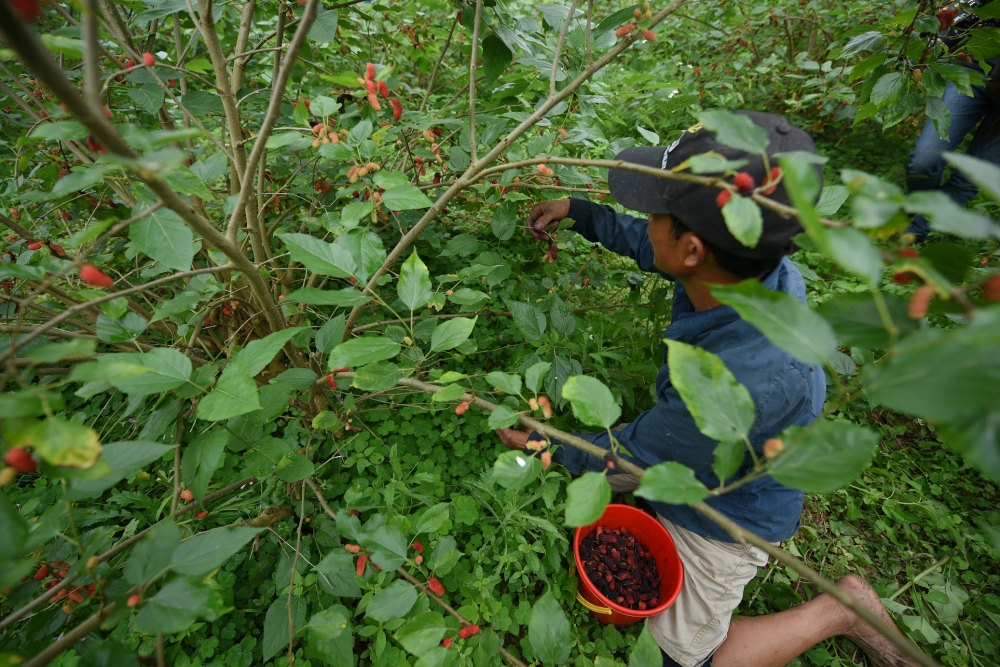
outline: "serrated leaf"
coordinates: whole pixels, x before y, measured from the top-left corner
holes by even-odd
[[[488,421],[489,428],[496,430],[496,429],[507,428],[517,423],[519,419],[518,414],[505,405],[499,405],[490,415]]]
[[[427,267],[419,257],[415,249],[402,266],[397,284],[397,292],[401,301],[412,311],[424,307],[431,298],[433,293]]]
[[[582,422],[590,426],[609,428],[616,423],[621,414],[621,410],[607,386],[598,380],[587,376],[577,376],[568,378],[562,388],[562,398],[570,401],[575,416]]]
[[[497,459],[493,468],[493,477],[502,487],[510,489],[520,489],[537,478],[541,471],[541,463],[537,458],[525,452],[515,451],[509,451],[501,454]]]

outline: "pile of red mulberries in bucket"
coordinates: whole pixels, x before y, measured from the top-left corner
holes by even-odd
[[[580,554],[586,577],[605,597],[621,606],[636,610],[643,610],[655,607],[658,603],[660,578],[654,557],[627,528],[615,529],[599,526],[581,541]]]

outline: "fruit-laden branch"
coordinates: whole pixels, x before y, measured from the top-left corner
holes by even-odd
[[[739,526],[703,501],[690,505],[721,527],[736,540],[744,544],[748,543],[763,550],[778,561],[790,567],[813,583],[822,591],[830,595],[856,614],[909,657],[925,667],[942,667],[926,655],[906,637],[891,627],[848,593],[837,586],[788,552],[768,542],[754,533]],[[601,459],[609,452],[581,438],[552,427],[526,415],[518,414],[520,423],[549,438],[557,440]],[[440,391],[443,387],[411,378],[398,379],[398,385],[416,388],[431,394]],[[646,470],[628,461],[617,458],[617,468],[640,480]],[[499,406],[466,392],[460,399],[490,412],[494,411]],[[354,378],[354,373],[335,373],[337,379]]]
[[[150,526],[98,556],[99,562],[105,562],[124,552],[139,541],[158,525],[169,519],[184,515],[210,502],[233,492],[257,481],[256,477],[250,476],[205,496],[200,502],[193,502],[178,509],[176,513]],[[26,615],[43,605],[60,590],[69,586],[79,576],[74,574],[66,577],[58,584],[41,595],[23,607],[11,613],[0,622],[0,632],[11,626]]]
[[[402,254],[422,233],[451,200],[463,189],[476,182],[478,174],[489,164],[498,158],[510,145],[541,120],[560,102],[574,93],[596,72],[603,68],[643,35],[637,31],[625,38],[598,60],[585,67],[576,78],[555,95],[551,95],[544,103],[481,158],[472,162],[460,178],[445,191],[413,227],[402,237],[388,254],[384,262],[373,274],[363,291],[371,295],[379,280],[400,258]],[[668,6],[654,15],[650,22],[650,28],[654,27],[684,4],[687,0],[673,0]],[[348,339],[361,311],[362,306],[356,306],[351,311],[346,321],[344,340]]]
[[[144,291],[179,279],[207,273],[216,273],[235,269],[232,265],[225,265],[220,267],[209,267],[172,275],[151,281],[147,283],[109,294],[70,307],[56,315],[24,337],[11,341],[10,349],[0,358],[0,364],[5,363],[16,351],[20,347],[73,316],[95,306],[115,299]]]
[[[463,627],[474,625],[429,588],[426,583],[419,580],[402,567],[397,568],[396,573],[424,592],[427,596],[460,622]],[[315,494],[318,501],[326,515],[335,521],[337,517],[328,504],[320,490],[311,477],[307,477],[306,481]],[[524,663],[508,651],[502,643],[498,647],[499,651],[510,664],[516,667],[527,667]]]
[[[477,181],[503,171],[541,164],[562,164],[570,166],[592,167],[630,171],[665,179],[682,181],[737,193],[736,188],[720,176],[712,177],[655,168],[619,160],[596,160],[558,157],[552,156],[529,159],[507,163],[486,169],[475,177]],[[755,191],[750,197],[762,207],[773,211],[786,218],[798,217],[799,212],[797,208],[777,202]],[[849,222],[820,218],[821,223],[826,227],[839,228],[848,226]],[[756,190],[762,190],[767,188],[763,184]]]
[[[105,117],[85,102],[43,45],[37,34],[16,14],[7,2],[0,2],[0,36],[17,54],[22,61],[66,106],[69,112],[94,135],[95,139],[110,151],[133,161],[133,171],[159,198],[166,206],[175,212],[209,244],[217,248],[230,259],[235,269],[241,271],[262,308],[272,332],[285,327],[284,317],[257,268],[238,248],[168,185],[153,168],[142,166],[137,155]],[[304,368],[308,363],[290,340],[283,349],[293,364]]]

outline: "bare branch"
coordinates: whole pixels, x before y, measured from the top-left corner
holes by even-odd
[[[475,117],[476,107],[475,101],[476,87],[476,73],[478,62],[478,58],[483,0],[476,0],[476,5],[469,71],[469,140],[471,161],[475,162],[477,158],[476,123]]]
[[[424,97],[418,110],[422,112],[426,105],[433,89],[433,85],[439,68],[446,55],[450,45],[452,38],[459,23],[459,19],[457,16],[452,24],[447,38],[440,55],[431,73],[429,81],[426,87],[426,92]]]
[[[565,39],[569,27],[575,15],[578,0],[572,2],[560,33],[558,39],[553,58],[550,79],[550,97],[556,95],[556,80]],[[589,44],[589,20],[588,22],[588,46]]]
[[[100,60],[98,44],[98,22],[96,0],[85,0],[82,10],[84,43],[85,47],[84,62],[84,88],[87,101],[97,109],[101,109],[100,90]]]
[[[284,63],[272,88],[272,94],[266,114],[250,155],[243,168],[240,180],[241,186],[238,199],[226,228],[226,236],[233,242],[236,238],[236,232],[253,189],[250,185],[253,174],[266,146],[267,140],[280,114],[280,110],[286,86],[299,52],[306,41],[309,30],[316,17],[317,0],[308,0],[296,31],[285,55]],[[252,236],[260,233],[257,229],[249,230]],[[256,261],[264,261],[263,253]]]

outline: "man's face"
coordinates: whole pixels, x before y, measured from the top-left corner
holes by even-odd
[[[650,214],[647,234],[654,252],[654,263],[657,268],[665,273],[680,278],[688,272],[684,262],[683,242],[685,238],[675,239],[673,229],[673,220],[669,215],[659,214]]]

